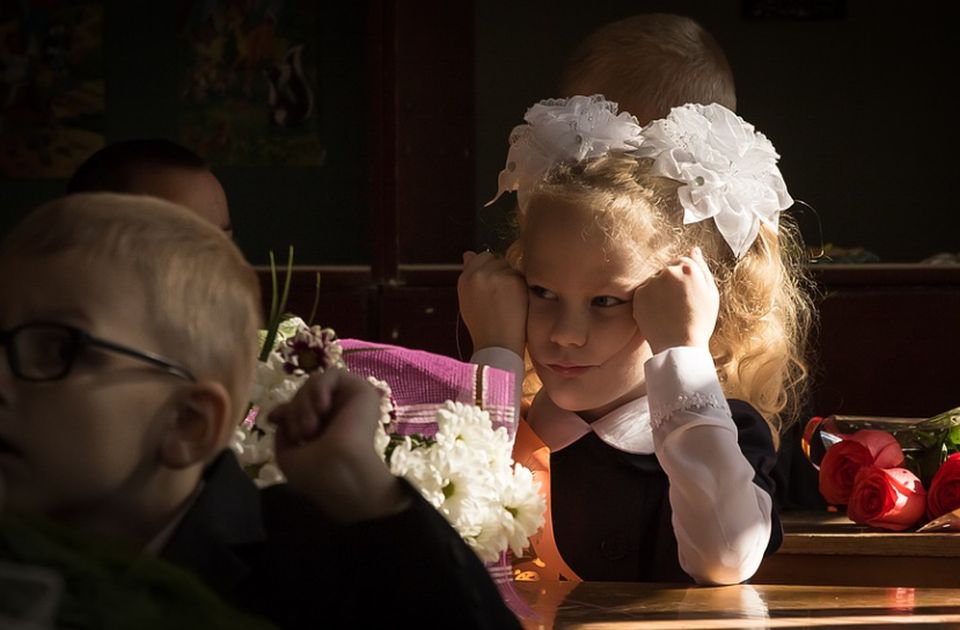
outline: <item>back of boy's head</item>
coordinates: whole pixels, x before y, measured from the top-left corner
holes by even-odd
[[[734,77],[726,56],[714,37],[693,20],[684,16],[660,13],[636,15],[604,25],[588,35],[573,52],[563,71],[561,79],[561,96],[603,94],[607,99],[619,103],[620,109],[636,116],[642,124],[665,117],[673,107],[689,103],[709,104],[716,102],[735,112],[736,104]]]
[[[68,182],[67,189],[68,193],[105,191],[118,192],[139,192],[131,189],[131,183],[137,169],[155,167],[177,168],[196,171],[209,170],[209,165],[203,158],[187,148],[168,140],[160,138],[146,138],[122,141],[108,145],[88,157],[76,170]]]
[[[0,261],[5,264],[26,259],[76,252],[83,258],[132,271],[144,288],[149,321],[143,323],[163,346],[163,353],[187,367],[199,379],[221,382],[229,391],[235,416],[243,413],[250,395],[257,353],[257,332],[262,317],[258,276],[229,237],[216,227],[181,206],[157,198],[113,193],[78,193],[59,198],[34,210],[9,232],[0,245]]]

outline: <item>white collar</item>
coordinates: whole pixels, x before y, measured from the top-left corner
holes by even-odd
[[[551,452],[556,452],[570,445],[592,431],[605,443],[619,450],[633,454],[650,454],[654,452],[654,447],[647,396],[643,396],[625,403],[594,422],[588,423],[575,413],[557,407],[542,390],[536,396],[528,413],[527,422],[537,435],[549,448]]]

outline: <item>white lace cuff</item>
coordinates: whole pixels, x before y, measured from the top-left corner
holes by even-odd
[[[712,408],[723,411],[729,416],[730,411],[716,374],[715,366],[708,350],[694,347],[675,347],[664,351],[654,356],[645,363],[645,373],[650,410],[651,426],[655,431],[666,420],[683,411],[707,408]]]
[[[688,395],[683,395],[674,400],[672,404],[656,407],[651,407],[651,424],[652,428],[656,429],[660,427],[664,421],[683,411],[701,409],[709,407],[723,411],[728,411],[728,405],[725,399],[699,393],[695,393]]]

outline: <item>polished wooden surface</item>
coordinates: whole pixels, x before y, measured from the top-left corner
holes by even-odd
[[[639,628],[651,630],[671,630],[713,628],[880,628],[893,627],[960,628],[960,590],[941,588],[882,588],[782,585],[743,585],[720,587],[690,587],[636,583],[588,582],[578,584],[566,582],[516,582],[514,587],[521,600],[517,605],[522,623],[527,630],[573,629],[588,630]]]
[[[804,584],[905,587],[943,587],[960,588],[960,533],[926,533],[885,531],[853,523],[843,513],[787,513],[782,516],[785,534],[783,544],[777,553],[765,559],[755,577],[754,582],[773,584]]]

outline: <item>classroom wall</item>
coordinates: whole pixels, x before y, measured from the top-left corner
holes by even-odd
[[[690,15],[706,26],[726,49],[738,82],[739,112],[767,135],[782,154],[781,166],[792,195],[816,207],[820,223],[808,211],[800,219],[808,241],[867,247],[885,262],[916,262],[937,252],[960,252],[960,221],[951,186],[958,164],[953,99],[949,96],[958,45],[948,35],[959,10],[950,1],[919,3],[866,0],[597,0],[587,3],[564,0],[476,0],[466,17],[438,0],[314,3],[305,1],[278,3],[293,21],[298,7],[313,6],[316,36],[313,59],[319,110],[318,131],[329,151],[322,167],[289,166],[284,160],[252,165],[214,165],[227,189],[241,246],[253,262],[265,263],[268,250],[281,252],[294,243],[298,264],[367,264],[387,243],[402,263],[457,263],[462,246],[502,246],[512,197],[485,209],[505,157],[509,132],[532,102],[553,95],[560,65],[577,40],[598,24],[639,11],[666,11]],[[99,125],[106,141],[149,135],[176,136],[184,107],[176,78],[186,53],[178,36],[178,9],[216,3],[104,1],[102,66],[107,102]],[[63,192],[64,178],[0,177],[0,233],[30,207]],[[397,190],[383,210],[396,213],[394,226],[375,225],[381,218],[371,206],[370,189],[391,181]],[[395,40],[371,38],[371,7],[389,13]],[[390,117],[382,135],[371,134],[370,105],[375,101]],[[370,153],[391,143],[392,159],[373,163]],[[795,15],[811,8],[843,17],[808,18]],[[368,56],[378,46],[387,48],[376,64]],[[0,19],[18,5],[3,3]]]
[[[61,124],[85,128],[100,136],[100,143],[139,137],[164,137],[182,143],[208,157],[226,190],[238,242],[253,263],[265,263],[271,250],[284,257],[289,244],[295,245],[297,263],[359,264],[368,260],[367,67],[367,11],[364,2],[317,3],[312,0],[249,3],[249,13],[237,12],[245,36],[275,17],[269,50],[253,51],[254,37],[233,39],[231,26],[221,25],[212,46],[221,47],[220,77],[233,82],[220,98],[212,78],[207,102],[211,116],[198,122],[198,106],[186,79],[198,60],[190,34],[201,20],[197,13],[210,10],[222,21],[232,8],[246,4],[192,0],[153,2],[118,0],[64,0],[58,3],[35,3],[25,21],[19,9],[31,3],[0,3],[0,37],[15,37],[26,31],[39,34],[38,48],[49,45],[51,26],[63,21],[66,31],[60,60],[39,62],[29,71],[55,74],[57,64],[66,64],[72,73],[96,78],[104,84],[104,106],[82,120],[63,118]],[[304,42],[302,67],[314,92],[313,114],[302,130],[267,125],[268,83],[265,70],[289,45]],[[4,176],[0,168],[0,232],[30,208],[65,192],[66,176],[24,177]],[[5,106],[8,85],[0,79],[0,137],[14,133],[23,109]],[[82,69],[71,64],[78,38],[96,38],[98,45]],[[69,108],[77,90],[49,88],[46,81],[37,81],[57,99],[54,108]],[[258,55],[259,62],[251,65],[247,98],[240,96],[246,70],[235,49],[246,46],[247,60]],[[200,141],[214,146],[220,130],[238,140],[238,148],[201,150]],[[0,40],[0,78],[15,60]],[[95,26],[82,30],[70,22],[81,15]],[[259,141],[267,147],[257,153],[244,148]]]

